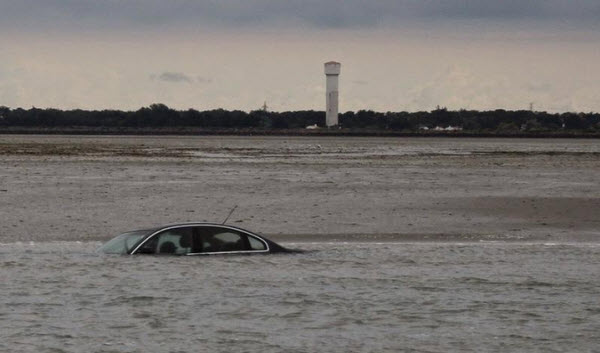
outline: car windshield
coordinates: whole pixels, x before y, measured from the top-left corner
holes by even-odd
[[[126,233],[119,235],[108,242],[99,248],[98,251],[103,253],[112,254],[125,254],[129,253],[132,249],[143,237],[149,233],[149,231],[145,230],[143,231],[135,231]]]

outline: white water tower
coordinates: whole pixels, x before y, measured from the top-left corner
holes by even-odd
[[[338,89],[339,85],[339,76],[341,69],[341,65],[339,62],[331,61],[324,64],[325,68],[326,82],[326,125],[329,127],[338,125],[338,115],[339,105],[338,101],[339,97]]]

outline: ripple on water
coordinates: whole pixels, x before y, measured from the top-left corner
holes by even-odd
[[[293,256],[219,257],[208,258],[103,256],[93,253],[98,243],[63,242],[37,243],[0,244],[0,351],[95,351],[99,352],[190,351],[200,347],[208,351],[321,351],[336,352],[359,351],[592,351],[600,339],[598,257],[600,249],[596,244],[580,244],[438,243],[315,243],[294,245],[316,251]]]

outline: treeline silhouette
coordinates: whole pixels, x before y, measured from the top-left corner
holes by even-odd
[[[0,105],[0,129],[10,127],[61,128],[75,127],[84,128],[157,128],[190,127],[205,129],[243,129],[266,130],[303,129],[310,125],[325,126],[325,112],[312,110],[302,111],[274,112],[259,110],[248,112],[236,110],[230,111],[221,109],[202,111],[192,109],[179,111],[170,108],[163,104],[153,104],[135,111],[105,110],[66,110],[33,108],[29,109],[11,109]],[[522,132],[600,132],[600,113],[551,113],[521,110],[517,111],[496,110],[486,111],[437,109],[430,112],[377,112],[364,110],[339,114],[339,121],[341,129],[360,130],[374,130],[408,132],[419,132],[454,127],[448,130],[479,132],[517,133]]]

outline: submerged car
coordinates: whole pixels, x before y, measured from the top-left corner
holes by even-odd
[[[191,255],[238,254],[264,254],[273,253],[296,252],[285,248],[259,235],[243,229],[222,224],[204,223],[185,223],[149,229],[132,231],[121,234],[109,241],[98,249],[99,252],[110,254],[148,254]]]

